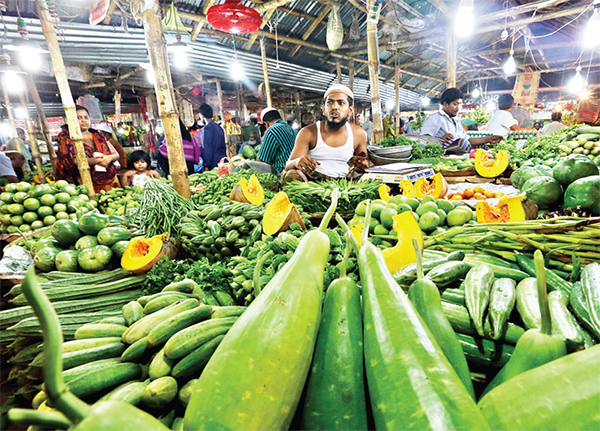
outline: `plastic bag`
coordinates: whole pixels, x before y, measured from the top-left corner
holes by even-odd
[[[18,246],[13,246],[5,248],[3,257],[0,261],[0,273],[5,279],[12,278],[19,278],[24,277],[28,269],[33,263],[33,259],[30,253],[25,248]]]

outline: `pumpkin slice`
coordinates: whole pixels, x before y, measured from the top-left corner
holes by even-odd
[[[408,211],[393,217],[393,225],[392,229],[397,233],[398,242],[395,246],[382,250],[382,254],[384,258],[389,271],[393,274],[405,265],[416,262],[416,257],[415,250],[412,243],[412,239],[416,238],[420,246],[423,247],[423,236],[420,228],[412,213]]]
[[[268,235],[274,235],[280,232],[288,230],[289,226],[294,223],[299,223],[305,230],[305,226],[299,213],[293,203],[290,202],[288,197],[284,191],[277,193],[268,205],[263,216],[263,232]]]
[[[389,202],[390,198],[390,188],[387,184],[383,183],[379,186],[378,190],[380,199],[384,200],[385,202]]]
[[[521,222],[536,218],[538,213],[538,206],[532,201],[526,199],[525,195],[517,196],[506,196],[500,199],[496,206],[491,206],[488,202],[482,201],[477,203],[476,207],[477,223],[494,223]]]
[[[410,180],[403,180],[399,182],[399,187],[401,191],[401,194],[408,198],[415,198],[416,196],[415,186],[413,184]]]
[[[506,171],[510,163],[510,157],[508,152],[504,150],[501,150],[496,153],[494,158],[491,158],[486,150],[481,149],[477,149],[475,156],[475,168],[478,175],[487,178],[493,178],[499,176]]]
[[[432,196],[434,199],[438,199],[443,198],[446,194],[448,190],[448,185],[444,177],[440,173],[436,173],[430,180],[424,177],[420,178],[416,181],[414,185],[416,196],[416,198],[423,198],[428,195]]]
[[[248,179],[242,178],[233,188],[228,199],[239,202],[250,203],[256,205],[262,205],[264,201],[264,191],[260,183],[254,174]]]
[[[171,260],[175,257],[179,249],[180,241],[169,237],[169,234],[157,235],[151,238],[138,237],[130,240],[121,259],[121,266],[126,270],[134,274],[142,274],[148,272],[151,268],[161,257],[166,256]]]

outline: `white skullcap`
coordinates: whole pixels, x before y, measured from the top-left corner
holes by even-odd
[[[351,89],[348,87],[344,85],[340,84],[334,84],[329,87],[324,96],[324,99],[328,99],[327,98],[331,93],[335,92],[339,92],[345,94],[350,98],[354,99],[354,95]]]
[[[261,112],[260,116],[261,122],[264,122],[264,116],[268,113],[272,111],[276,111],[278,110],[272,107],[265,107]]]

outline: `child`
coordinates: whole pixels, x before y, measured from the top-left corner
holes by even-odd
[[[131,153],[129,160],[129,167],[133,169],[128,171],[123,175],[123,187],[131,185],[135,187],[144,187],[150,178],[160,178],[160,175],[155,171],[149,169],[151,162],[150,157],[145,151],[138,150]]]

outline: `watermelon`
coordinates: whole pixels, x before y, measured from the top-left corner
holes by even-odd
[[[243,148],[242,153],[243,157],[249,159],[255,159],[256,157],[256,150],[251,145],[247,145]]]

